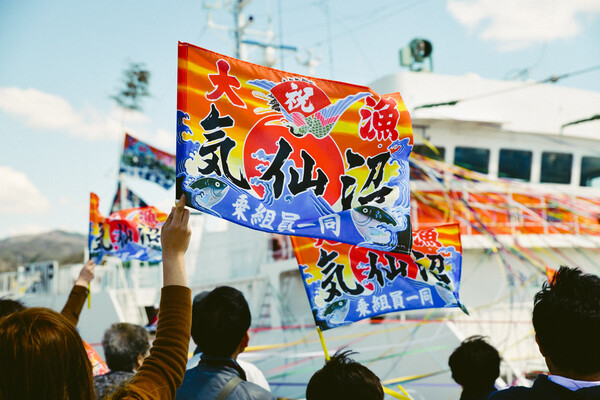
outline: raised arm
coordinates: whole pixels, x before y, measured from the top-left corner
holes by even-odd
[[[150,352],[150,356],[146,358],[135,376],[125,388],[117,392],[113,398],[120,399],[173,399],[177,388],[181,385],[185,371],[191,326],[191,290],[186,286],[184,255],[189,244],[191,233],[188,225],[189,219],[189,211],[185,209],[185,198],[183,194],[177,206],[171,212],[162,228],[161,237],[163,256],[163,281],[164,285],[162,289],[156,338]]]
[[[73,325],[77,325],[80,314],[89,292],[88,287],[89,283],[94,279],[94,269],[96,265],[94,261],[90,259],[83,267],[70,293],[66,303],[61,312],[61,314],[71,321]]]
[[[184,256],[189,245],[191,234],[189,226],[189,219],[190,215],[189,210],[185,209],[185,195],[182,195],[177,206],[173,208],[162,228],[161,234],[161,238],[163,262],[163,287],[174,285],[179,286],[186,286],[185,261]]]

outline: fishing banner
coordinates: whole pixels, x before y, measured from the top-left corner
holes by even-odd
[[[166,220],[167,215],[154,207],[130,208],[112,213],[107,217],[103,217],[99,211],[99,197],[94,193],[90,193],[90,220],[88,245],[90,256],[98,264],[105,254],[119,258],[124,261],[135,260],[154,262],[159,262],[163,259],[160,239],[160,229]]]
[[[110,212],[111,213],[125,209],[130,208],[148,207],[148,204],[136,194],[123,185],[119,181],[117,189]],[[122,194],[123,196],[123,205],[122,202]]]
[[[303,76],[244,62],[184,43],[179,43],[178,77],[177,196],[185,192],[188,206],[251,228],[274,233],[328,239],[380,250],[409,254],[411,245],[411,231],[408,157],[412,149],[412,130],[410,116],[399,94],[379,95],[367,87]]]
[[[300,237],[291,237],[308,297],[317,326],[324,330],[349,324],[364,319],[387,313],[417,309],[451,307],[460,307],[466,312],[459,299],[459,290],[461,274],[462,252],[460,237],[460,228],[457,223],[414,231],[411,254],[402,254],[378,251],[358,246]]]
[[[175,183],[175,156],[157,149],[138,140],[127,134],[125,138],[124,148],[122,154],[119,172],[138,177],[158,184],[168,189]]]

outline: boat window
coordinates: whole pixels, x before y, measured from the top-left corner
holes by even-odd
[[[542,160],[541,177],[540,182],[545,183],[559,183],[566,184],[570,183],[571,176],[573,154],[552,152],[542,152]]]
[[[504,178],[512,178],[530,182],[532,159],[532,152],[530,151],[505,149],[501,149],[499,155],[499,161],[498,176]]]
[[[456,165],[471,170],[488,174],[488,169],[490,150],[481,148],[463,147],[455,147],[454,164]]]
[[[595,187],[600,187],[600,157],[595,157],[583,156],[581,164],[581,171],[580,186]]]
[[[412,151],[415,153],[434,160],[443,161],[445,157],[445,147],[436,147],[439,154],[436,154],[431,148],[424,144],[415,144]]]

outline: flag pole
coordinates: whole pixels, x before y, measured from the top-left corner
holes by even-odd
[[[413,400],[404,389],[398,384],[398,388],[403,392],[402,394],[394,391],[386,387],[382,384],[383,391],[387,394],[395,398],[402,400]],[[321,329],[317,326],[316,328],[319,338],[326,360],[329,362],[330,358],[326,343]]]
[[[88,286],[87,305],[88,309],[91,309],[91,282],[92,281],[88,282]],[[84,266],[89,260],[89,248],[86,247],[84,250]],[[88,234],[89,236],[89,231]]]
[[[91,309],[91,282],[89,282],[88,284],[88,288],[87,305],[88,309]]]
[[[325,358],[328,362],[330,359],[330,358],[329,354],[323,334],[320,328],[320,327],[317,326],[316,328],[319,338],[321,344],[324,352]]]

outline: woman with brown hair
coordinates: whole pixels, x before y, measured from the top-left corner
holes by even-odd
[[[6,317],[0,326],[0,399],[94,399],[91,364],[88,359],[81,339],[74,326],[62,315],[49,309],[41,308],[30,308]]]
[[[81,339],[72,323],[59,313],[43,308],[31,308],[11,315],[0,320],[0,400],[94,400],[92,371]],[[189,211],[185,209],[185,198],[183,195],[177,206],[171,212],[162,228],[161,239],[163,254],[163,283],[157,336],[151,351],[136,374],[124,389],[114,395],[112,399],[173,399],[177,387],[181,384],[185,370],[191,325],[191,291],[186,285],[184,255],[189,243],[191,233],[188,226]]]

